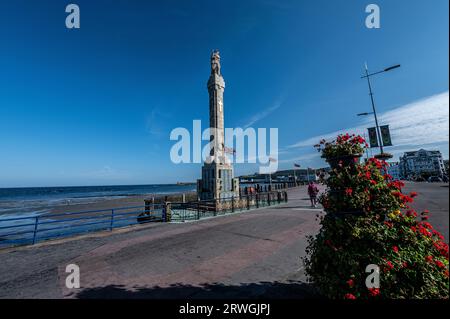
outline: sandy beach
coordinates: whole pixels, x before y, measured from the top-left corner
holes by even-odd
[[[128,207],[140,206],[144,207],[144,200],[148,199],[155,198],[155,203],[160,203],[164,202],[166,195],[168,201],[177,202],[181,202],[183,194],[179,193],[180,194],[156,195],[155,196],[149,195],[143,195],[129,196],[121,198],[111,199],[106,199],[101,201],[90,203],[73,204],[63,205],[56,206],[50,209],[46,215],[68,213],[100,210],[113,209]],[[196,200],[196,192],[186,192],[185,195],[187,200]]]

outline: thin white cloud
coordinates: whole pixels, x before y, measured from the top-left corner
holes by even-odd
[[[147,130],[150,134],[155,136],[157,137],[161,137],[165,135],[166,131],[166,130],[162,125],[163,120],[170,118],[170,114],[166,112],[162,111],[161,111],[159,107],[154,107],[151,111],[147,118],[146,127],[147,125]]]
[[[393,143],[395,147],[394,151],[401,149],[412,149],[427,145],[434,145],[448,143],[449,139],[449,91],[443,93],[431,96],[380,114],[379,119],[380,124],[389,124]],[[373,126],[373,118],[364,120],[361,125],[307,138],[287,147],[290,148],[300,148],[311,147],[317,143],[321,138],[330,139],[335,138],[338,134],[346,132],[359,134],[363,135],[366,131],[367,127]]]
[[[273,106],[269,107],[254,115],[253,115],[247,123],[247,124],[242,127],[245,129],[252,126],[252,125],[266,117],[276,110],[280,107],[282,103],[280,102],[276,102]]]
[[[316,160],[320,158],[320,153],[316,152],[313,152],[309,153],[303,154],[293,158],[280,160],[279,162],[282,163],[290,163],[307,161]]]

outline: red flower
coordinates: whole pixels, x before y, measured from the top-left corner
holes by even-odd
[[[436,260],[434,261],[436,265],[440,268],[445,268],[445,266],[440,260]]]
[[[448,279],[449,275],[449,271],[447,268],[444,272],[444,277],[445,275]]]
[[[351,196],[353,192],[352,188],[347,188],[346,187],[345,192],[347,196]]]
[[[413,217],[417,217],[417,213],[413,210],[409,210],[406,212],[406,216],[410,217],[415,216]]]
[[[394,268],[393,264],[389,261],[387,261],[386,264],[386,270],[389,271],[393,269]]]
[[[422,222],[422,224],[425,228],[432,229],[433,229],[433,226],[428,222]]]
[[[412,203],[414,201],[413,198],[409,197],[411,196],[404,195],[403,194],[402,199],[405,204],[407,202]]]
[[[347,282],[347,283],[350,288],[354,287],[354,280],[353,279],[349,279]]]
[[[392,248],[395,253],[398,253],[399,252],[399,248],[397,246],[393,246]]]
[[[408,267],[408,263],[407,262],[403,262],[402,265],[403,268],[407,268]]]
[[[369,295],[373,297],[375,297],[379,295],[380,295],[380,289],[378,288],[369,288]]]
[[[443,235],[438,232],[439,231],[434,230],[432,231],[433,235],[437,236],[441,241],[444,241],[444,239]]]
[[[370,180],[370,183],[373,185],[377,185],[377,182],[373,180]]]
[[[410,197],[414,198],[415,197],[419,194],[416,192],[411,192],[410,195]]]
[[[355,300],[356,298],[353,294],[349,293],[345,294],[344,298],[346,299]]]
[[[428,256],[426,256],[425,259],[428,263],[431,263],[433,261],[433,257],[430,255]]]
[[[447,257],[449,253],[449,249],[448,245],[444,242],[440,241],[442,242],[436,242],[433,244],[436,249],[437,250],[438,250],[441,255],[448,258],[449,257]]]
[[[423,235],[427,237],[431,237],[432,235],[432,233],[428,231],[429,230],[423,227],[420,227],[419,230],[419,232]]]
[[[427,220],[429,219],[429,216],[425,216],[427,215],[423,216],[422,215],[421,220],[424,220],[422,221]]]

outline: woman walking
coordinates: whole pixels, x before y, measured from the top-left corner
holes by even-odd
[[[310,180],[308,187],[308,194],[310,198],[312,208],[313,207],[317,207],[317,194],[319,193],[319,189],[317,187],[312,180],[311,182]]]

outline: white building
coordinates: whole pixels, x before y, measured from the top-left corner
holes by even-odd
[[[388,174],[392,176],[393,180],[400,180],[401,178],[400,170],[400,166],[398,162],[392,162],[394,163],[389,163],[388,172]]]
[[[443,176],[445,172],[444,162],[440,151],[428,151],[423,149],[417,150],[419,151],[405,152],[404,154],[400,159],[399,168],[400,172],[400,176],[406,178],[416,176]]]

